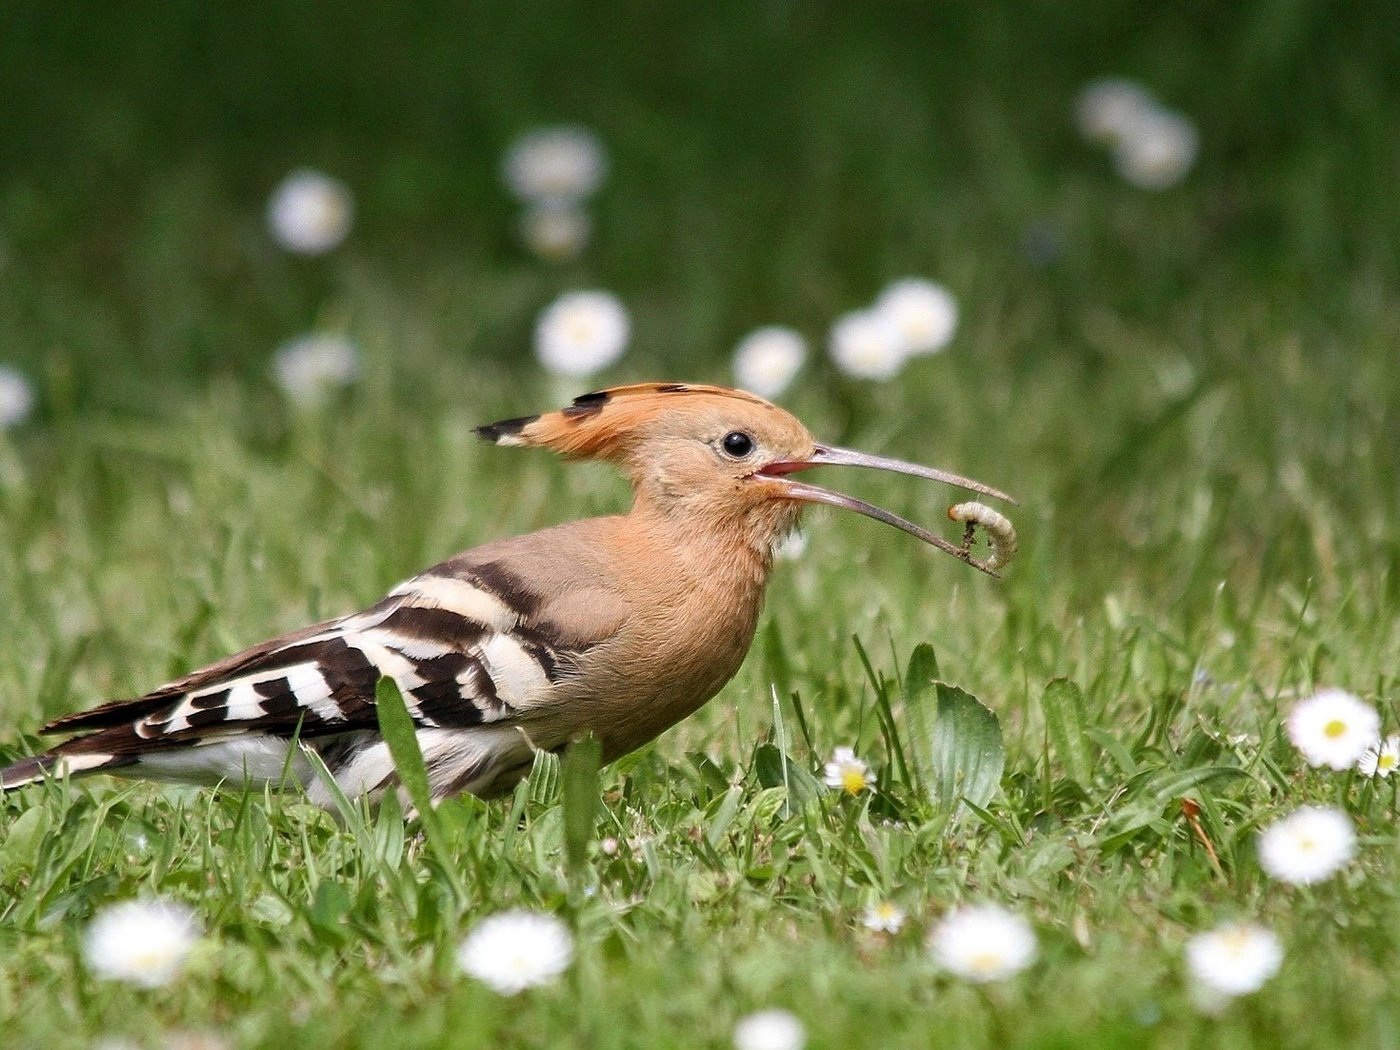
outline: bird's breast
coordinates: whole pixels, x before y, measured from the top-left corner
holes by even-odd
[[[689,578],[671,594],[654,594],[633,604],[634,614],[616,637],[587,654],[581,680],[592,681],[584,707],[592,716],[590,729],[603,741],[605,757],[609,761],[641,746],[703,706],[733,677],[745,658],[753,638],[762,601],[763,577],[751,574],[735,579],[718,574],[709,580]]]

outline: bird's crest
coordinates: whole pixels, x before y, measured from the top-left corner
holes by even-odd
[[[697,399],[732,399],[766,407],[770,403],[748,392],[717,386],[674,383],[644,383],[616,387],[584,394],[562,410],[505,420],[476,428],[476,433],[484,439],[499,445],[549,448],[570,458],[611,458],[622,453],[640,426],[657,415],[679,406],[683,397],[686,405],[693,405]]]

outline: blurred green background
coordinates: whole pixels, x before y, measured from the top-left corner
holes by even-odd
[[[1185,2],[1142,5],[1084,1],[992,5],[940,3],[478,4],[131,3],[114,9],[21,1],[0,13],[0,228],[7,262],[0,278],[0,355],[35,371],[50,387],[52,407],[161,413],[164,400],[224,372],[260,380],[270,347],[326,316],[386,315],[391,331],[432,323],[432,358],[515,368],[534,311],[560,287],[599,285],[618,291],[639,315],[628,375],[721,376],[728,347],[749,326],[781,318],[820,338],[829,320],[906,271],[938,277],[963,296],[969,328],[1024,321],[997,334],[995,353],[1023,372],[1054,355],[1092,371],[1117,354],[1084,315],[1098,306],[1124,324],[1152,326],[1185,355],[1226,356],[1194,339],[1215,303],[1248,297],[1262,316],[1288,314],[1311,355],[1330,352],[1314,335],[1343,333],[1358,296],[1394,295],[1400,236],[1400,103],[1396,86],[1400,7],[1284,0],[1225,6]],[[500,154],[521,129],[566,120],[596,128],[613,157],[613,173],[598,202],[596,243],[581,262],[560,272],[531,262],[514,243],[515,207],[498,182]],[[1159,195],[1131,189],[1075,133],[1070,106],[1083,82],[1109,73],[1135,77],[1200,125],[1199,166],[1183,187]],[[359,205],[352,237],[332,258],[309,262],[280,254],[262,226],[266,194],[290,168],[314,165],[347,182]],[[1032,266],[1023,248],[1029,231],[1064,247],[1054,265]],[[1236,347],[1238,367],[1268,351]],[[1196,318],[1179,317],[1186,294]]]

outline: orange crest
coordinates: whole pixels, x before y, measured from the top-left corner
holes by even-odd
[[[716,386],[674,383],[643,383],[616,387],[585,394],[575,399],[570,406],[554,412],[505,420],[476,428],[478,436],[499,445],[549,448],[569,458],[616,459],[624,453],[645,424],[682,405],[692,408],[699,399],[725,399],[742,401],[757,406],[772,407],[768,402],[748,392]]]

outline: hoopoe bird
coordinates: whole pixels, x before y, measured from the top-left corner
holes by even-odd
[[[370,608],[263,642],[143,695],[58,719],[43,727],[44,733],[79,733],[48,751],[0,770],[0,787],[11,789],[52,776],[101,772],[207,784],[301,784],[315,803],[333,806],[332,792],[306,755],[313,750],[346,796],[375,795],[397,786],[394,764],[375,717],[376,685],[385,675],[394,681],[412,718],[435,799],[465,791],[487,797],[507,791],[527,773],[538,750],[557,751],[587,732],[599,738],[605,762],[631,752],[701,707],[735,674],[752,643],[775,544],[793,528],[805,503],[849,509],[887,523],[989,572],[996,566],[970,556],[971,526],[980,515],[959,505],[970,528],[961,548],[886,510],[791,477],[812,467],[843,465],[901,472],[1015,503],[995,488],[940,470],[820,444],[794,416],[751,393],[711,386],[651,382],[585,394],[562,410],[483,425],[477,434],[496,445],[547,448],[572,459],[602,459],[622,468],[636,494],[629,513],[575,521],[474,547],[400,584]],[[1006,552],[1009,521],[982,507],[1001,536],[992,553]]]

